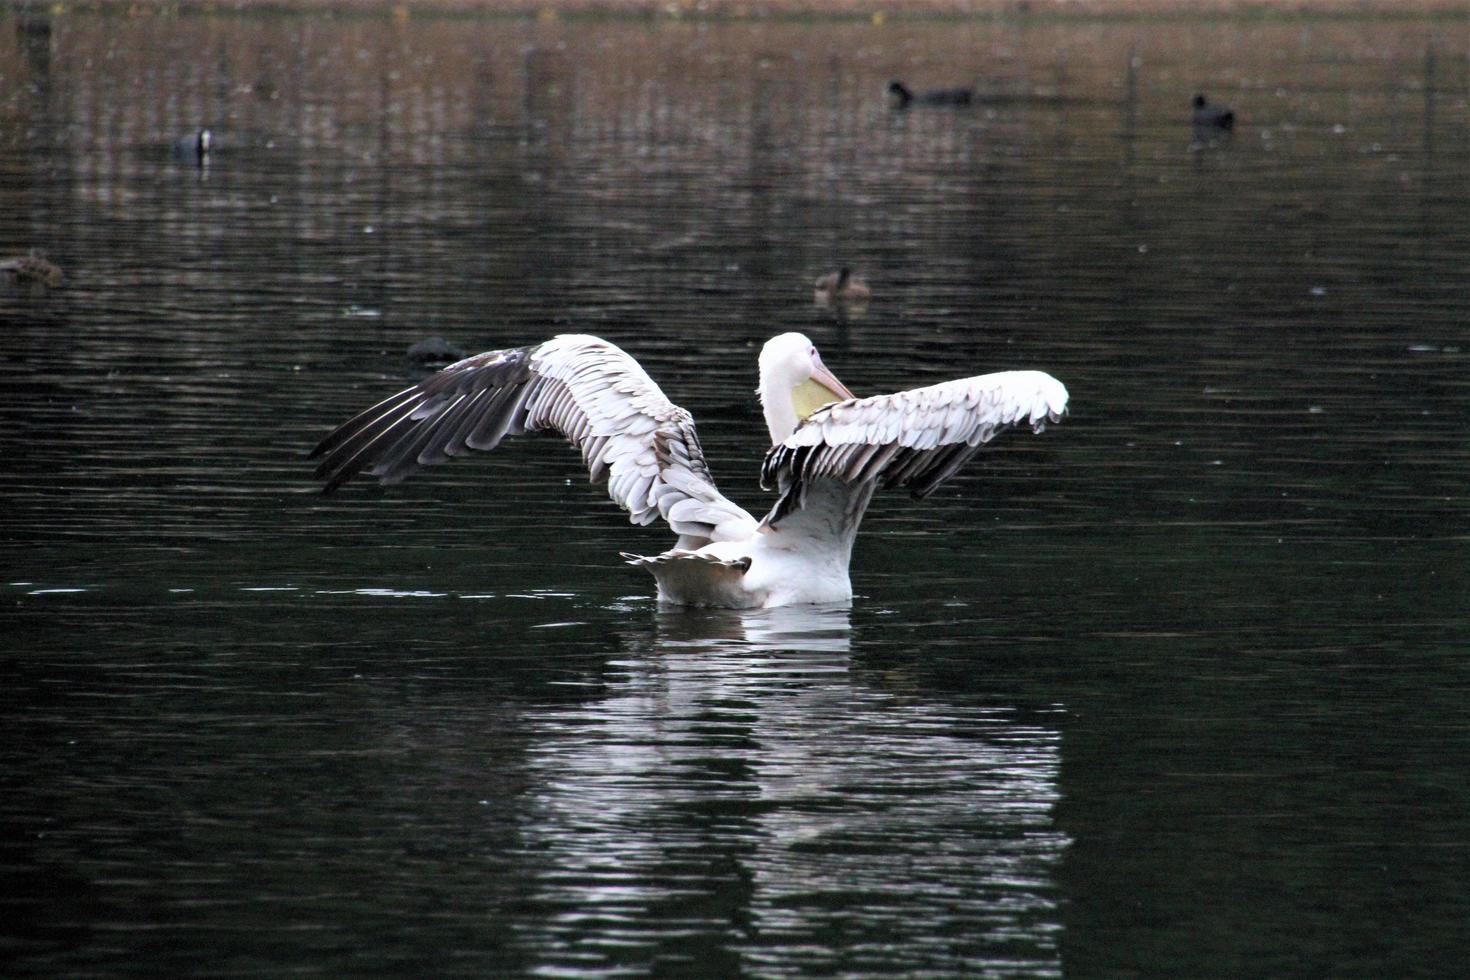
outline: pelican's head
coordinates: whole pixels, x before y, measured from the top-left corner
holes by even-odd
[[[760,383],[758,391],[773,445],[783,442],[806,419],[821,406],[855,397],[824,365],[816,348],[804,334],[792,332],[774,337],[765,344],[759,358]]]

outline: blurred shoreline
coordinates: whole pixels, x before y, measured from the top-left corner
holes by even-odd
[[[82,0],[78,2],[40,2],[36,0],[0,0],[0,10],[18,14],[63,14],[69,11],[101,11],[140,17],[232,13],[302,13],[392,17],[399,20],[450,16],[583,17],[713,20],[834,19],[882,22],[932,19],[1005,18],[1125,20],[1143,18],[1178,19],[1221,18],[1272,19],[1306,17],[1409,19],[1451,17],[1470,19],[1470,6],[1463,0],[888,0],[594,0],[212,0],[161,2],[130,0]]]

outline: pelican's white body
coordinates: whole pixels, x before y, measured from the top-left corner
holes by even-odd
[[[736,608],[765,608],[808,603],[848,603],[853,598],[849,570],[853,545],[872,487],[859,495],[860,504],[839,485],[827,483],[811,492],[802,510],[773,525],[762,522],[751,535],[738,540],[716,541],[695,550],[674,549],[654,557],[632,557],[631,563],[648,568],[656,578],[660,601],[684,605]]]

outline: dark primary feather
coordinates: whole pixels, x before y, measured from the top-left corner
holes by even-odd
[[[961,443],[920,450],[893,444],[862,447],[867,451],[859,455],[843,452],[847,447],[813,446],[788,447],[784,445],[773,447],[764,459],[761,474],[761,489],[778,491],[780,495],[764,522],[774,524],[804,505],[806,489],[815,480],[830,479],[851,485],[876,479],[880,488],[907,488],[913,499],[922,499],[931,494],[983,448],[985,442],[1014,427],[1014,423],[994,428],[975,445]]]
[[[459,361],[360,413],[329,434],[309,455],[322,460],[315,473],[328,493],[363,471],[387,484],[397,483],[419,468],[440,464],[471,450],[490,451],[506,437],[545,431],[559,432],[580,451],[593,483],[606,483],[609,495],[639,525],[664,517],[686,547],[754,531],[755,519],[720,494],[707,467],[690,414],[668,400],[632,357],[609,342],[589,335],[562,335],[537,345],[482,354]]]
[[[528,395],[546,382],[532,373],[529,359],[536,345],[515,349],[485,353],[459,362],[383,400],[339,426],[315,447],[309,458],[324,457],[314,476],[327,482],[323,492],[329,493],[365,469],[386,483],[397,483],[420,465],[435,465],[469,449],[492,450],[505,435],[528,432],[524,410]]]

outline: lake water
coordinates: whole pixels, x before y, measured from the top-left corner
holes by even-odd
[[[391,17],[32,15],[0,17],[0,249],[43,248],[69,277],[59,289],[0,283],[4,646],[0,659],[0,964],[17,975],[1078,976],[1449,977],[1470,953],[1470,672],[1467,540],[1470,254],[1470,22],[1464,19],[1027,20],[730,24]],[[367,484],[317,496],[305,454],[334,424],[418,376],[405,348],[434,334],[475,352],[586,330],[624,345],[695,418],[721,488],[759,514],[763,428],[753,394],[758,344],[785,329],[805,330],[855,392],[872,393],[1015,366],[1048,369],[1070,387],[1073,414],[1039,437],[1012,433],[926,503],[880,496],[855,550],[853,607],[740,614],[659,609],[650,580],[617,556],[667,546],[663,529],[631,528],[558,442],[530,440],[381,489]],[[859,270],[876,294],[865,312],[814,307],[810,280],[842,263]],[[884,85],[975,86],[974,107],[893,112]],[[1188,99],[1199,89],[1238,111],[1232,136],[1192,133]],[[174,157],[170,144],[207,125],[218,143],[206,167]]]

